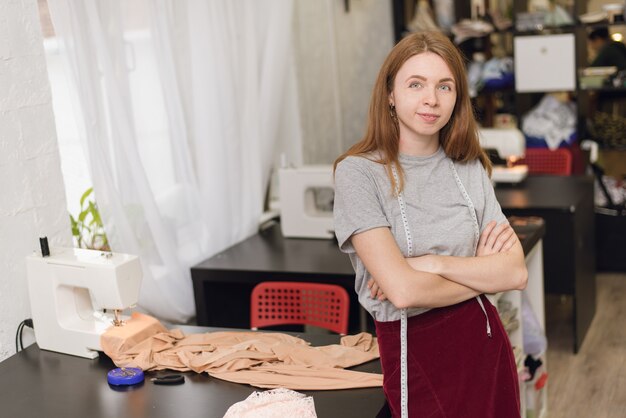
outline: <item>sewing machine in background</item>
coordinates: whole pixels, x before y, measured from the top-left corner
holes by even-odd
[[[47,240],[42,245],[42,254],[34,254],[26,257],[27,276],[35,338],[39,348],[92,359],[97,357],[100,350],[100,335],[111,326],[124,326],[124,322],[120,316],[122,311],[135,305],[138,300],[142,274],[139,257],[132,255],[74,248],[53,248],[48,250]]]
[[[479,131],[479,138],[481,147],[488,153],[493,165],[491,180],[496,183],[518,183],[524,180],[528,174],[528,166],[524,165],[514,165],[516,161],[524,157],[525,153],[525,139],[523,133],[517,129],[513,128],[500,129],[490,128],[481,128]]]
[[[279,173],[280,221],[283,237],[316,238],[329,239],[334,237],[333,218],[334,187],[333,180],[333,165],[313,165],[296,168],[280,168]]]

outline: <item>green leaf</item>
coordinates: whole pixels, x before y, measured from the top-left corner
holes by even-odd
[[[72,235],[75,237],[79,237],[80,235],[80,234],[77,221],[74,218],[70,213],[70,218]]]
[[[89,248],[94,249],[96,245],[100,248],[104,248],[108,250],[109,246],[97,204],[94,199],[90,200],[88,198],[93,192],[93,188],[89,187],[83,194],[80,199],[81,211],[75,219],[70,213],[70,219],[72,230],[72,234],[76,239],[78,247],[83,248]]]
[[[92,223],[98,225],[99,227],[103,227],[102,222],[96,203],[90,202],[90,210],[93,218]]]
[[[81,209],[83,205],[85,200],[93,191],[93,187],[90,187],[84,192],[80,199],[80,203],[81,207]]]
[[[90,226],[93,226],[95,223],[95,219],[94,212],[96,212],[97,211],[93,202],[94,201],[89,201],[89,204],[87,209],[86,210],[91,216],[91,220],[89,223]]]
[[[86,216],[89,214],[89,210],[86,209],[79,213],[78,217],[78,221],[81,223],[84,223]]]

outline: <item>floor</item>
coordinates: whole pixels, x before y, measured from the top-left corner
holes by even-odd
[[[597,277],[597,311],[589,331],[578,354],[572,354],[572,333],[571,329],[572,303],[571,298],[550,295],[546,297],[546,309],[548,346],[548,418],[622,418],[626,417],[626,274],[600,273]]]

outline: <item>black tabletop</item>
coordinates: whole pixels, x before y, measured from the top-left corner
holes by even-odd
[[[518,185],[497,185],[495,189],[496,197],[505,213],[509,209],[529,209],[538,210],[549,209],[567,211],[574,211],[583,199],[588,199],[589,185],[593,185],[593,177],[585,176],[565,176],[531,175]]]
[[[347,254],[340,252],[336,240],[326,239],[316,239],[286,238],[282,236],[279,223],[272,226],[196,265],[191,269],[225,270],[256,271],[278,271],[288,273],[305,273],[355,275]]]
[[[262,390],[250,386],[218,380],[205,374],[185,373],[185,383],[177,386],[154,385],[149,379],[165,372],[148,372],[144,383],[132,390],[120,391],[112,389],[107,382],[107,372],[116,366],[102,353],[99,359],[92,360],[41,350],[35,344],[0,363],[0,416],[18,418],[46,417],[73,418],[115,418],[138,417],[161,418],[184,417],[221,418],[232,404],[243,400],[253,392]],[[330,417],[355,418],[374,417],[385,403],[382,388],[350,389],[349,390],[301,392],[313,396],[316,410],[319,418]],[[304,334],[299,336],[315,345],[325,345],[339,342],[339,335]],[[380,363],[376,360],[354,368],[354,370],[380,373]],[[215,328],[185,328],[185,332],[206,332]]]
[[[542,239],[545,233],[545,223],[542,218],[536,217],[522,217],[510,216],[508,219],[519,239],[523,248],[525,256],[526,254],[527,256],[540,239]]]

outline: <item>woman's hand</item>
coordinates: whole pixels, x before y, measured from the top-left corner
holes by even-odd
[[[480,236],[476,251],[476,256],[484,256],[507,251],[513,247],[517,240],[517,238],[513,229],[508,223],[504,223],[497,225],[495,221],[490,221]]]
[[[368,281],[367,286],[370,290],[370,295],[372,299],[379,299],[377,300],[383,301],[387,299],[383,292],[379,287],[375,280],[371,277]]]

